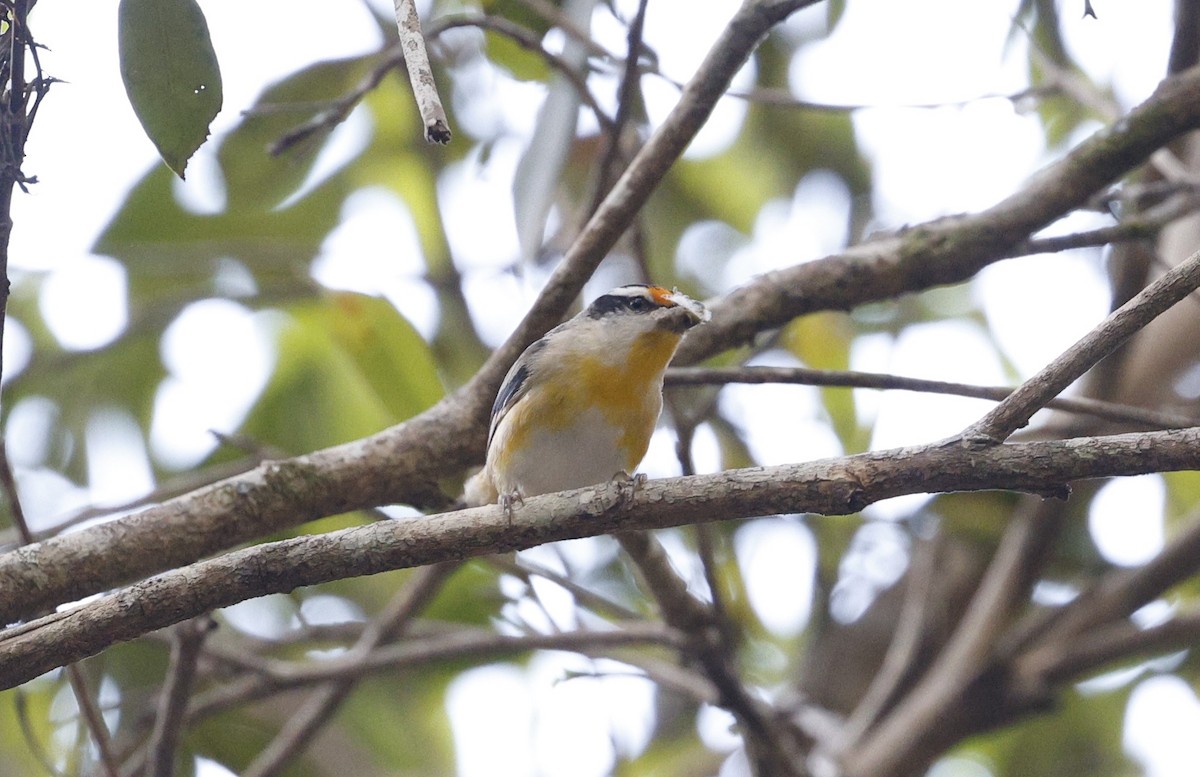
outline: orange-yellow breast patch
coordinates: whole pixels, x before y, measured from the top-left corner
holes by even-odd
[[[510,455],[524,449],[534,428],[556,431],[568,430],[590,408],[598,409],[607,421],[619,430],[618,442],[623,454],[625,470],[632,473],[644,456],[661,409],[661,377],[681,338],[679,333],[667,331],[652,331],[639,336],[623,363],[617,364],[592,356],[583,356],[576,359],[565,358],[554,368],[569,370],[571,374],[558,379],[547,379],[530,389],[529,395],[512,409],[504,420],[502,449]]]
[[[666,331],[655,331],[640,335],[623,366],[616,367],[597,358],[585,358],[579,367],[578,386],[586,406],[598,407],[607,419],[621,430],[619,443],[626,455],[628,472],[633,470],[644,456],[661,409],[661,377],[680,340],[680,334]]]

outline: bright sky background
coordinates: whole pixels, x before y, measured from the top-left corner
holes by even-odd
[[[874,163],[879,229],[989,206],[1014,190],[1048,158],[1036,116],[1018,111],[1009,100],[981,96],[1010,94],[1025,87],[1026,39],[1006,36],[1015,2],[853,0],[829,41],[810,47],[791,64],[789,85],[803,99],[874,106],[853,114],[858,138]],[[125,326],[124,277],[116,262],[89,254],[89,247],[128,189],[157,159],[119,84],[116,52],[116,3],[39,3],[31,20],[48,73],[67,82],[51,89],[30,139],[26,171],[40,179],[14,206],[13,268],[50,274],[41,302],[54,331],[65,344],[96,348]],[[643,747],[654,701],[649,684],[630,677],[556,682],[568,671],[610,668],[572,655],[540,654],[526,668],[506,665],[477,668],[454,682],[447,703],[460,745],[460,776],[606,775],[616,757]],[[81,491],[47,473],[18,471],[28,510],[36,523],[50,520],[76,505],[144,493],[151,485],[147,454],[183,467],[209,452],[208,428],[229,429],[237,423],[270,371],[272,352],[262,321],[232,302],[204,303],[172,325],[163,348],[173,378],[161,393],[150,453],[143,449],[131,420],[116,413],[98,413],[85,440],[95,462],[91,487]],[[985,270],[971,286],[1004,352],[997,354],[980,329],[962,321],[911,326],[900,338],[862,337],[852,351],[852,368],[974,383],[1011,383],[1003,358],[1028,377],[1104,316],[1108,300],[1101,258],[1092,251],[1007,261]],[[511,200],[514,174],[544,96],[542,88],[486,70],[470,104],[458,98],[464,129],[500,136],[485,164],[473,157],[448,174],[439,184],[452,248],[467,278],[467,292],[490,342],[500,343],[537,290],[502,273],[517,253],[515,224],[507,218],[480,224],[480,216]],[[224,74],[225,108],[214,126],[227,131],[266,83],[318,59],[377,50],[380,40],[365,7],[344,2],[331,14],[325,1],[220,3],[202,0]],[[396,265],[396,255],[417,255],[408,214],[392,195],[366,191],[347,206],[346,224],[331,237],[318,264],[317,277],[331,285],[387,295],[426,334],[438,315],[429,293],[416,280],[421,267]],[[1124,107],[1147,96],[1164,71],[1172,8],[1167,0],[1095,1],[1099,22],[1062,11],[1066,44],[1094,77],[1110,80]],[[838,249],[846,238],[835,225],[849,206],[846,191],[832,176],[815,174],[801,182],[792,199],[765,208],[747,246],[725,270],[723,289],[770,269],[818,257]],[[751,596],[768,626],[781,634],[797,633],[808,618],[812,534],[798,520],[750,521],[736,536]],[[822,418],[816,390],[792,387],[729,387],[721,406],[750,433],[750,447],[765,465],[841,454],[837,439]],[[1194,774],[1200,745],[1193,733],[1200,710],[1195,691],[1180,681],[1154,679],[1139,684],[1129,704],[1125,745],[1153,777]],[[1090,524],[1100,547],[1116,563],[1139,564],[1162,547],[1162,480],[1154,476],[1112,482],[1096,501]],[[863,415],[877,418],[874,448],[925,442],[963,429],[986,409],[988,403],[928,395],[855,391]],[[673,80],[686,80],[736,6],[733,0],[711,0],[696,14],[694,0],[650,0],[645,35]],[[717,154],[737,131],[745,106],[723,100],[689,156]],[[177,194],[197,210],[221,206],[213,183],[211,145],[193,163]],[[541,564],[586,566],[600,561],[596,542],[530,552]],[[240,605],[230,617],[243,628],[262,628],[268,612],[284,628],[288,604],[273,600]],[[318,177],[361,147],[367,123],[353,116],[315,175]],[[670,433],[660,429],[643,469],[653,476],[677,474]],[[737,741],[728,734],[730,718],[719,709],[701,716],[701,735],[712,747],[733,751]],[[10,423],[10,449],[20,465],[22,432],[45,422],[47,407],[18,407]],[[648,110],[654,121],[667,114],[677,92],[659,79],[645,79]],[[28,339],[11,326],[6,338],[5,375],[27,359]],[[592,26],[603,44],[621,50],[624,32],[602,8]],[[382,253],[371,235],[407,231],[415,250]],[[703,472],[718,466],[712,433],[701,429],[696,461]],[[823,24],[825,8],[805,11],[788,24],[802,30]],[[538,591],[554,617],[570,618],[569,603]],[[872,508],[881,518],[909,510],[914,501]],[[703,233],[689,233],[679,260],[703,244]],[[334,600],[324,618],[354,617]],[[243,376],[218,388],[207,377]],[[791,364],[790,357],[769,353],[764,361]],[[788,427],[786,438],[756,431]],[[321,19],[321,35],[313,35],[313,19]],[[212,763],[203,775],[225,773]]]

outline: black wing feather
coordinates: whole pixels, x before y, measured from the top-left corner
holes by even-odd
[[[496,397],[492,410],[488,441],[489,448],[493,436],[500,421],[508,411],[523,395],[527,386],[527,381],[530,374],[529,358],[545,347],[547,342],[544,336],[529,346],[516,361],[506,376],[503,384]]]

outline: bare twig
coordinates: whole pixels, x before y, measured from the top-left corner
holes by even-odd
[[[123,502],[106,505],[94,505],[82,508],[57,519],[49,526],[31,531],[31,542],[58,535],[67,529],[96,519],[118,515],[188,493],[196,489],[247,471],[253,468],[258,461],[241,459],[214,465],[208,468],[186,472],[160,483],[150,492]],[[4,547],[8,540],[7,532],[0,534],[0,549],[8,550]]]
[[[379,85],[387,74],[404,62],[404,55],[398,45],[386,50],[380,60],[355,87],[352,91],[333,101],[308,121],[290,130],[269,144],[266,150],[273,156],[279,156],[316,135],[327,133],[347,118],[355,107],[363,100],[368,93]],[[260,112],[266,110],[263,105],[253,110]]]
[[[1200,286],[1200,251],[1159,278],[1109,316],[1100,324],[1045,368],[1027,381],[989,413],[962,433],[961,438],[965,445],[998,444],[1014,431],[1027,423],[1033,414],[1099,361],[1149,322]]]
[[[425,26],[425,39],[433,41],[451,29],[469,27],[490,30],[509,39],[541,57],[550,68],[566,78],[571,83],[583,103],[587,105],[601,126],[608,129],[613,121],[598,104],[583,78],[563,57],[544,48],[539,37],[528,29],[501,17],[484,14],[457,14],[440,17]],[[328,103],[312,118],[282,135],[268,146],[269,154],[280,155],[313,136],[327,133],[343,121],[371,90],[375,89],[391,71],[405,64],[406,60],[401,42],[382,49],[375,65],[351,91]],[[275,107],[261,105],[247,112],[265,112]]]
[[[414,0],[395,0],[395,12],[400,41],[414,94],[425,129],[425,136],[428,141],[445,144],[451,140],[451,133],[430,64]]]
[[[748,754],[755,765],[755,773],[762,775],[798,775],[804,761],[804,753],[792,733],[783,727],[767,705],[752,695],[744,686],[733,665],[734,645],[727,644],[710,608],[688,592],[686,583],[673,568],[662,546],[647,532],[619,533],[616,538],[635,564],[646,587],[658,603],[665,622],[687,636],[686,656],[697,663],[718,691],[719,704],[729,710],[740,722]]]
[[[569,578],[523,557],[512,558],[505,556],[493,556],[488,559],[490,564],[500,571],[524,577],[535,575],[543,578],[561,587],[572,595],[578,603],[601,615],[632,621],[639,618],[639,613],[599,594]]]
[[[647,0],[639,0],[637,10],[627,32],[627,47],[623,73],[618,96],[617,111],[610,127],[606,128],[605,143],[596,179],[593,200],[588,212],[593,214],[610,189],[611,182],[622,159],[622,144],[632,115],[640,81],[640,55],[643,45],[642,39]]]
[[[530,30],[505,18],[483,14],[462,14],[437,18],[428,27],[428,37],[432,40],[448,30],[463,27],[473,27],[491,31],[508,38],[518,45],[540,56],[550,68],[569,82],[582,102],[587,105],[602,128],[609,132],[614,120],[599,105],[578,68],[564,57],[548,50],[541,44],[541,38]]]
[[[890,775],[898,764],[926,763],[942,740],[932,735],[968,691],[973,681],[988,667],[996,641],[1010,621],[1014,609],[1021,601],[1027,576],[1020,573],[1027,559],[1038,557],[1033,546],[1042,536],[1033,509],[1020,510],[1004,532],[1000,545],[962,620],[957,626],[949,642],[917,684],[871,732],[848,752],[842,763],[845,775]]]
[[[93,743],[97,749],[101,767],[107,777],[120,777],[120,767],[112,747],[111,738],[105,721],[93,698],[82,671],[78,663],[71,663],[65,669],[80,713]]]
[[[1027,625],[1025,629],[1001,647],[1001,655],[1014,656],[1019,675],[1028,678],[1041,678],[1070,645],[1076,644],[1082,634],[1123,621],[1137,609],[1196,572],[1200,567],[1200,511],[1193,511],[1185,530],[1171,540],[1161,552],[1147,563],[1135,569],[1119,570],[1107,574],[1070,603]]]
[[[843,752],[859,740],[873,727],[893,701],[904,680],[912,671],[926,626],[933,580],[936,573],[937,539],[918,541],[912,555],[901,612],[880,668],[844,725],[837,732],[832,750],[836,753]]]
[[[1200,642],[1200,612],[1179,613],[1161,624],[1142,629],[1126,621],[1113,623],[1089,630],[1086,637],[1061,644],[1059,654],[1044,656],[1046,662],[1040,670],[1040,684],[1057,685],[1079,679],[1114,662],[1128,662],[1140,658],[1193,648]]]
[[[1013,255],[1024,255],[1040,253],[1051,253],[1080,248],[1094,247],[1127,241],[1155,238],[1166,225],[1195,212],[1200,201],[1194,183],[1187,186],[1189,190],[1153,207],[1122,218],[1120,222],[1110,226],[1064,235],[1033,238],[1018,246],[1014,251]]]
[[[999,401],[1009,396],[1015,389],[1010,387],[982,386],[899,376],[890,374],[853,371],[819,370],[800,367],[753,367],[731,368],[670,368],[666,374],[665,385],[672,386],[783,383],[803,385],[896,390],[944,394]],[[1149,428],[1185,428],[1200,423],[1200,419],[1109,402],[1082,398],[1056,398],[1047,403],[1047,407],[1125,423],[1143,425]]]
[[[383,646],[361,654],[345,654],[318,662],[298,662],[269,659],[253,661],[250,669],[275,685],[277,690],[291,689],[315,683],[359,679],[374,673],[408,668],[435,661],[471,659],[489,659],[540,649],[588,651],[600,651],[612,648],[651,644],[677,647],[684,641],[681,634],[659,623],[634,621],[606,631],[585,629],[549,634],[505,635],[483,630],[462,629],[446,635]]]
[[[355,686],[355,677],[340,677],[314,692],[287,722],[276,736],[243,772],[244,777],[265,777],[278,774],[311,742],[316,732],[328,722]],[[380,645],[397,638],[405,631],[419,612],[429,603],[460,564],[453,562],[442,562],[419,570],[367,628],[344,658],[361,661]]]
[[[197,661],[203,643],[216,624],[206,615],[182,623],[173,630],[171,652],[168,673],[161,692],[153,729],[147,748],[148,755],[147,777],[170,777],[174,773],[175,759],[184,730],[183,719],[190,699]]]

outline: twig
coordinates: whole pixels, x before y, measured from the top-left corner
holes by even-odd
[[[1147,563],[1135,569],[1114,571],[1104,576],[1068,604],[1034,621],[1001,647],[1002,654],[1014,656],[1018,674],[1028,678],[1037,678],[1047,671],[1067,645],[1074,643],[1088,630],[1122,621],[1137,609],[1196,572],[1200,567],[1200,511],[1193,511],[1185,530],[1171,540],[1161,552]]]
[[[378,649],[356,664],[340,667],[337,675],[327,675],[325,662],[297,666],[272,662],[257,662],[249,674],[198,695],[188,710],[187,721],[193,722],[218,714],[228,709],[317,682],[353,676],[363,677],[374,671],[394,671],[414,668],[433,662],[464,660],[485,661],[523,655],[533,650],[570,650],[592,655],[612,655],[614,648],[643,645],[660,645],[676,648],[684,642],[682,636],[658,623],[634,622],[609,631],[581,630],[551,634],[505,635],[479,629],[463,628],[435,639],[412,640]],[[620,654],[618,660],[642,669],[647,677],[664,688],[671,689],[699,703],[716,703],[716,693],[706,679],[671,662],[658,661],[640,652],[635,656]]]
[[[29,702],[29,697],[23,689],[17,688],[14,695],[14,706],[19,725],[26,747],[47,775],[54,777],[64,777],[62,771],[56,767],[53,760],[39,738],[40,731],[36,730],[30,717]]]
[[[996,641],[1009,622],[1014,609],[1021,601],[1027,575],[1021,573],[1028,558],[1037,558],[1035,543],[1042,538],[1033,509],[1020,510],[1004,532],[999,546],[970,604],[948,643],[916,685],[863,741],[853,746],[842,761],[845,774],[862,776],[892,774],[897,765],[923,764],[933,755],[935,744],[942,743],[938,729],[978,677],[988,668]]]
[[[123,502],[106,505],[94,505],[82,508],[57,519],[48,527],[31,531],[30,542],[42,540],[60,534],[67,529],[95,519],[125,513],[150,504],[155,504],[193,491],[198,488],[250,470],[259,462],[245,459],[239,459],[200,470],[189,471],[161,483],[148,493]],[[6,550],[6,540],[0,542],[0,549]]]
[[[1200,250],[1163,275],[1107,317],[1104,321],[1001,402],[990,412],[963,432],[959,439],[967,446],[997,444],[1028,422],[1032,415],[1089,369],[1149,322],[1200,286]]]
[[[843,752],[863,737],[876,723],[894,700],[904,680],[912,672],[928,621],[927,617],[936,569],[938,539],[917,541],[908,572],[903,602],[896,628],[879,669],[846,722],[838,731],[831,748],[834,754]]]
[[[1200,611],[1176,614],[1166,622],[1143,629],[1126,622],[1117,622],[1089,630],[1085,637],[1062,644],[1058,655],[1046,656],[1046,663],[1040,670],[1040,683],[1047,685],[1058,685],[1081,678],[1114,662],[1125,662],[1179,650],[1192,649],[1200,640]]]
[[[604,147],[598,169],[593,198],[587,213],[594,213],[609,190],[614,175],[622,156],[622,144],[631,117],[640,81],[640,55],[643,45],[642,40],[647,0],[639,0],[637,10],[627,32],[627,47],[623,73],[618,96],[617,111],[610,126],[606,128]]]
[[[608,132],[611,128],[613,121],[596,100],[579,69],[564,57],[541,46],[541,39],[530,30],[505,18],[483,14],[462,14],[437,18],[428,27],[428,37],[432,39],[440,36],[447,30],[464,27],[475,27],[491,31],[508,38],[521,47],[539,55],[550,68],[569,82],[582,102],[591,110],[599,125]]]
[[[450,634],[379,647],[360,654],[345,654],[318,662],[302,662],[238,657],[251,671],[262,676],[279,690],[292,689],[315,683],[359,679],[377,672],[404,669],[435,661],[474,659],[491,659],[540,649],[585,651],[649,644],[677,647],[684,641],[681,634],[659,623],[634,621],[609,630],[584,629],[550,634],[507,635],[476,629],[462,629]]]
[[[101,765],[108,777],[119,777],[119,766],[112,749],[109,731],[91,696],[81,669],[76,663],[66,665],[66,674],[82,718],[100,757]],[[0,433],[0,490],[4,495],[14,524],[23,545],[32,542],[32,535],[24,513],[7,451],[6,437]]]
[[[312,740],[316,732],[328,722],[341,704],[354,688],[354,678],[342,677],[315,691],[286,723],[278,734],[243,772],[244,777],[266,777],[279,774]],[[408,627],[415,616],[432,600],[444,583],[461,565],[456,562],[443,562],[418,570],[389,604],[370,624],[344,658],[362,661],[377,647],[400,636]]]
[[[106,777],[120,777],[120,768],[113,749],[108,729],[102,715],[94,701],[78,662],[66,665],[66,672],[78,707],[92,741],[97,749],[101,766]]]
[[[877,373],[853,371],[821,370],[799,367],[753,367],[728,368],[671,368],[666,373],[665,386],[783,383],[818,386],[898,390],[943,394],[999,401],[1009,396],[1015,389],[1010,387],[973,385]],[[1137,424],[1159,429],[1184,428],[1200,423],[1200,419],[1120,404],[1083,398],[1056,398],[1047,403],[1047,407],[1125,423]]]
[[[385,51],[380,62],[375,65],[350,92],[331,102],[327,106],[308,121],[290,130],[269,144],[267,148],[269,155],[279,156],[316,135],[330,132],[336,126],[345,120],[366,95],[380,84],[385,76],[404,61],[404,56],[399,47],[394,45]],[[269,106],[259,106],[246,113],[269,111]]]
[[[424,27],[426,40],[434,40],[450,29],[469,27],[490,30],[512,40],[520,46],[539,55],[549,67],[563,76],[573,85],[581,100],[591,110],[602,127],[611,127],[612,120],[597,103],[585,81],[576,70],[559,55],[545,49],[541,44],[540,39],[529,30],[504,18],[482,14],[462,14],[440,17]],[[385,48],[379,55],[379,60],[350,92],[328,103],[312,118],[281,136],[267,147],[271,155],[280,155],[317,134],[327,133],[344,120],[369,92],[377,87],[388,73],[404,64],[406,60],[400,43]],[[265,112],[277,106],[260,105],[247,112]]]
[[[607,598],[554,571],[523,557],[512,558],[504,556],[491,556],[487,561],[499,571],[522,576],[535,575],[554,583],[568,592],[580,603],[596,613],[625,620],[635,620],[640,617],[639,613]]]
[[[734,650],[732,644],[727,644],[710,608],[688,592],[686,583],[673,568],[662,546],[647,532],[623,532],[616,537],[636,566],[646,587],[658,603],[665,622],[687,636],[685,655],[696,662],[718,691],[719,704],[729,710],[740,722],[747,751],[758,775],[798,775],[805,756],[791,732],[780,724],[769,707],[749,693],[732,665]]]
[[[1154,207],[1125,218],[1114,225],[1066,235],[1033,238],[1016,247],[1012,255],[1024,255],[1042,253],[1054,253],[1072,249],[1101,246],[1126,241],[1155,238],[1166,225],[1195,212],[1200,201],[1195,192],[1195,184],[1189,184],[1189,192],[1171,198]]]
[[[425,136],[428,141],[446,145],[451,139],[451,133],[431,68],[414,0],[395,0],[395,12],[400,41],[414,94],[425,129]]]
[[[147,777],[170,777],[174,772],[175,758],[184,729],[183,720],[190,698],[197,663],[203,643],[217,624],[206,615],[180,624],[173,630],[171,652],[167,676],[162,688],[153,729],[146,749],[149,754]]]
[[[619,57],[598,42],[585,30],[573,20],[558,6],[546,0],[516,0],[519,4],[531,10],[551,25],[558,28],[568,37],[586,49],[592,57],[596,57],[609,62],[619,61]]]

